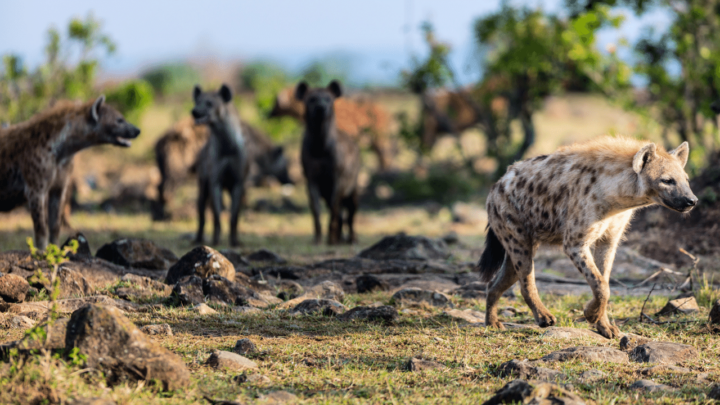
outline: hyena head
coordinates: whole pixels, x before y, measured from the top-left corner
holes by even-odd
[[[277,93],[274,103],[273,108],[268,115],[268,118],[287,116],[293,117],[297,119],[303,119],[304,115],[304,105],[301,100],[298,100],[295,96],[295,88],[286,88]]]
[[[675,149],[667,153],[659,153],[655,144],[651,143],[645,146],[636,153],[633,160],[633,169],[639,175],[646,186],[647,194],[653,201],[670,209],[683,213],[688,212],[696,205],[698,200],[690,188],[687,175],[684,170],[689,154],[689,144],[685,142]]]
[[[105,96],[101,95],[91,106],[88,116],[90,126],[94,130],[90,133],[97,138],[92,141],[97,144],[106,143],[123,147],[127,147],[131,146],[131,140],[139,136],[140,130],[130,123],[126,121],[121,113],[114,108],[105,103]]]
[[[307,83],[303,81],[297,87],[295,93],[296,99],[302,101],[305,106],[305,123],[319,123],[334,117],[334,103],[335,99],[341,97],[342,93],[341,85],[337,80],[333,80],[326,88],[316,88],[310,89]]]
[[[275,177],[282,184],[293,184],[293,182],[290,178],[288,172],[288,161],[284,154],[284,150],[282,146],[278,146],[257,158],[258,165],[263,175]]]
[[[230,108],[233,108],[230,103],[232,99],[232,93],[230,89],[227,85],[223,84],[217,92],[203,92],[200,86],[196,85],[193,91],[194,107],[191,112],[196,124],[205,124],[212,127],[217,126],[229,115]]]

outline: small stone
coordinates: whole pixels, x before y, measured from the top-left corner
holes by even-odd
[[[238,354],[225,351],[214,351],[208,359],[205,364],[218,369],[226,369],[233,371],[255,370],[259,368],[256,363]]]
[[[671,300],[656,314],[656,316],[667,315],[672,315],[680,313],[683,314],[690,314],[695,313],[699,311],[699,307],[696,300],[694,296],[678,298]]]
[[[411,358],[407,364],[407,370],[413,372],[417,372],[429,370],[442,370],[447,368],[446,366],[440,363],[433,361],[416,358]]]
[[[626,334],[621,338],[620,343],[620,349],[624,351],[629,351],[633,350],[633,349],[638,346],[652,341],[649,339],[638,335],[632,334]]]
[[[285,302],[279,305],[279,309],[288,309],[293,308],[306,299],[325,299],[334,300],[341,303],[344,300],[345,296],[344,290],[337,284],[331,281],[326,281],[306,289],[304,294],[298,297]]]
[[[669,342],[648,342],[639,346],[629,352],[630,359],[636,362],[640,362],[666,364],[674,364],[693,359],[698,356],[698,352],[693,346]]]
[[[573,393],[554,384],[549,383],[531,384],[519,378],[508,383],[499,390],[487,401],[482,405],[494,405],[515,403],[530,404],[547,404],[570,405],[584,405],[585,403],[580,397]]]
[[[636,389],[643,390],[647,392],[675,391],[675,388],[667,385],[656,383],[651,380],[638,380],[628,387],[631,389]]]
[[[393,302],[399,305],[416,306],[425,304],[435,307],[445,307],[454,308],[454,304],[451,302],[450,297],[442,293],[436,291],[422,290],[418,288],[407,288],[396,292],[392,297]]]
[[[257,349],[254,343],[248,338],[244,338],[237,341],[234,348],[233,347],[233,352],[240,355],[248,355],[257,352]]]
[[[28,329],[33,327],[37,323],[26,316],[19,315],[21,316],[15,316],[10,319],[9,323],[11,328],[18,329]]]
[[[289,300],[294,299],[300,296],[304,293],[304,289],[301,285],[294,281],[281,279],[275,285],[277,292],[277,297],[285,301]]]
[[[579,347],[573,347],[553,352],[541,358],[541,360],[548,362],[558,361],[562,362],[577,359],[582,361],[591,362],[616,363],[628,363],[628,357],[627,353],[621,351],[613,348],[605,347],[593,347],[581,346]]]
[[[245,314],[258,314],[263,312],[259,309],[254,307],[246,306],[236,306],[232,308],[233,312],[237,312]]]
[[[278,404],[276,405],[285,404],[290,404],[294,403],[298,401],[298,397],[293,394],[286,391],[274,391],[259,399],[259,403],[268,405],[273,404]]]
[[[579,380],[584,383],[591,383],[599,381],[605,377],[605,373],[599,370],[595,369],[587,370],[580,374]]]
[[[61,250],[66,247],[70,246],[70,245],[73,240],[77,241],[78,246],[75,253],[68,253],[68,257],[72,259],[81,258],[88,258],[92,257],[92,254],[89,242],[85,236],[80,231],[73,236],[69,237],[61,246]]]
[[[587,329],[572,328],[566,327],[550,327],[545,330],[541,337],[549,339],[560,339],[583,338],[589,338],[593,340],[602,341],[607,341],[609,340],[598,333]]]
[[[290,313],[293,315],[301,315],[299,314],[307,315],[319,313],[325,316],[332,316],[344,313],[347,309],[344,305],[334,300],[318,299],[307,299],[296,306]]]
[[[716,400],[720,400],[720,384],[714,384],[711,388],[709,393],[708,394],[708,398]]]
[[[207,305],[203,303],[197,305],[192,308],[192,311],[197,313],[201,315],[208,315],[215,314],[218,312],[217,311]]]
[[[234,266],[228,259],[217,251],[207,246],[200,246],[195,248],[186,254],[169,269],[165,281],[166,284],[174,285],[183,277],[195,275],[204,279],[216,274],[228,280],[234,280],[236,273]]]
[[[711,309],[709,316],[709,320],[710,324],[715,325],[720,325],[720,299],[715,301]]]
[[[173,336],[172,330],[169,324],[156,324],[154,325],[147,325],[140,328],[141,331],[147,335],[156,336]]]
[[[640,374],[647,376],[651,376],[661,374],[669,373],[682,374],[686,374],[691,372],[689,369],[681,367],[665,365],[658,365],[651,367],[640,370]]]
[[[94,397],[92,398],[84,398],[76,399],[70,402],[69,401],[69,405],[115,405],[117,402],[107,399]]]
[[[485,323],[485,314],[481,312],[469,309],[461,310],[455,309],[451,309],[443,312],[443,314],[455,320],[464,321],[470,323]]]
[[[170,250],[159,246],[150,240],[129,238],[123,238],[102,246],[96,253],[96,257],[104,259],[110,262],[124,267],[133,268],[140,268],[154,270],[165,270],[178,261],[177,256]]]
[[[522,379],[533,379],[545,381],[554,381],[566,379],[566,375],[558,371],[542,367],[537,367],[527,361],[511,360],[499,366],[500,375],[503,377],[511,376],[515,376]]]
[[[233,377],[233,381],[237,383],[241,383],[262,384],[269,384],[272,382],[270,378],[262,374],[257,373],[255,374],[251,374],[249,375],[245,374],[241,374]]]
[[[265,249],[261,249],[257,251],[252,253],[247,256],[247,260],[254,262],[268,262],[278,264],[284,264],[288,261],[275,253]]]
[[[19,303],[23,302],[30,287],[28,283],[24,278],[14,274],[6,274],[0,273],[0,298],[7,302],[14,303]]]
[[[205,296],[203,290],[203,281],[200,277],[192,275],[194,276],[187,276],[180,279],[175,285],[172,291],[173,296],[183,305],[197,305],[205,302]]]
[[[441,237],[440,239],[448,245],[452,245],[458,243],[459,239],[458,235],[455,231],[451,231]]]
[[[360,294],[365,293],[369,293],[375,291],[386,291],[389,287],[385,281],[374,275],[369,274],[365,274],[357,277],[356,282],[357,292]]]
[[[398,312],[394,307],[390,306],[369,307],[365,306],[360,306],[353,308],[342,314],[337,316],[336,319],[343,321],[353,321],[358,320],[376,322],[393,323],[398,317]]]
[[[442,241],[430,239],[423,236],[409,236],[403,233],[386,237],[380,241],[359,253],[358,257],[376,260],[391,260],[395,259],[404,260],[443,260],[449,257],[446,244]]]

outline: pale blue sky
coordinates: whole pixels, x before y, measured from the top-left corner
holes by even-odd
[[[145,66],[168,60],[204,55],[220,60],[270,58],[294,70],[316,58],[340,53],[352,59],[352,74],[360,81],[388,82],[396,79],[400,69],[407,66],[410,53],[423,51],[418,25],[426,19],[434,23],[439,38],[454,45],[453,62],[460,72],[468,64],[472,48],[471,26],[474,19],[499,8],[499,0],[372,0],[354,1],[338,0],[188,1],[129,0],[106,2],[95,0],[26,0],[20,1],[0,0],[0,55],[11,52],[21,55],[30,66],[41,61],[46,29],[51,25],[63,30],[72,16],[84,16],[91,11],[104,23],[104,28],[118,44],[118,53],[103,64],[107,72],[124,74],[134,72]],[[650,23],[661,30],[670,22],[666,14],[657,11],[639,21],[631,15],[622,34],[632,40],[639,36],[641,27]],[[530,0],[512,2],[556,10],[561,0]],[[602,37],[604,43],[616,41],[616,35],[608,35]],[[465,80],[471,80],[478,72],[465,73]]]

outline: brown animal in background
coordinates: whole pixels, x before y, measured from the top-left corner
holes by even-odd
[[[171,199],[176,188],[196,170],[196,162],[198,153],[206,143],[209,136],[209,129],[203,125],[196,125],[193,119],[189,117],[179,121],[160,138],[155,145],[155,152],[156,160],[161,176],[161,181],[158,186],[158,199],[153,206],[152,211],[153,220],[165,220],[170,218],[170,214],[165,208]],[[285,156],[283,147],[274,145],[267,135],[258,129],[244,122],[241,122],[242,133],[245,140],[250,167],[246,186],[259,185],[265,177],[271,176],[276,178],[281,184],[293,184],[288,173],[288,162]]]
[[[357,180],[360,168],[360,159],[359,148],[354,140],[337,127],[335,114],[336,99],[343,95],[339,82],[333,80],[327,87],[310,89],[306,82],[301,82],[296,88],[296,98],[303,101],[304,107],[305,130],[302,141],[301,158],[304,173],[307,180],[308,195],[314,222],[314,243],[319,244],[321,239],[320,210],[320,198],[324,199],[330,211],[328,238],[328,245],[337,244],[342,240],[342,209],[347,210],[348,243],[355,242],[354,218],[358,205],[358,189]]]
[[[364,99],[354,99],[340,98],[335,101],[335,120],[338,129],[353,138],[357,142],[363,142],[367,137],[371,148],[378,157],[381,170],[386,170],[390,168],[392,163],[392,146],[389,138],[390,116],[386,110],[378,104]],[[295,88],[286,88],[278,93],[270,117],[290,116],[300,120],[304,120],[305,112],[304,104],[295,98]]]
[[[0,211],[8,211],[26,203],[33,220],[35,244],[39,249],[45,249],[48,243],[57,243],[61,224],[62,211],[66,205],[68,184],[72,172],[74,155],[85,148],[102,144],[111,144],[127,148],[139,134],[140,130],[126,121],[118,111],[104,103],[105,97],[101,96],[94,101],[83,104],[64,101],[24,122],[0,130]]]
[[[537,324],[543,327],[555,325],[556,319],[541,302],[535,283],[533,257],[540,243],[562,245],[565,252],[586,279],[592,290],[593,298],[584,309],[585,318],[606,338],[619,337],[619,329],[610,323],[607,314],[607,306],[610,293],[609,281],[616,250],[635,209],[657,204],[682,213],[688,212],[697,204],[697,199],[690,189],[684,167],[690,154],[687,142],[668,152],[652,143],[630,139],[604,137],[593,141],[562,148],[550,155],[540,156],[516,163],[508,168],[507,173],[492,187],[487,200],[489,227],[486,246],[478,265],[482,280],[489,281],[499,272],[488,289],[486,325],[504,329],[497,316],[497,302],[502,294],[519,279],[523,297],[533,313]]]
[[[213,246],[218,244],[221,231],[220,215],[222,208],[222,190],[227,190],[231,196],[230,219],[230,246],[239,246],[238,231],[239,217],[245,194],[245,183],[249,169],[246,146],[238,113],[232,102],[232,93],[228,86],[223,84],[218,92],[203,92],[198,85],[193,90],[194,107],[191,112],[197,124],[207,125],[210,131],[210,137],[198,155],[197,163],[198,181],[198,228],[195,243],[202,244],[204,237],[205,212],[208,200],[211,204],[214,225],[213,234]]]

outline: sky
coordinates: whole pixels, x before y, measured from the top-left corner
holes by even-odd
[[[465,83],[474,80],[480,75],[472,58],[473,44],[471,29],[474,19],[499,9],[500,0],[361,0],[286,0],[232,1],[226,0],[184,1],[127,0],[110,2],[82,0],[26,0],[20,1],[0,0],[0,54],[19,54],[30,67],[42,61],[47,28],[53,26],[64,31],[71,17],[84,17],[90,12],[103,23],[104,29],[118,45],[117,53],[102,63],[106,74],[127,75],[136,73],[148,66],[164,62],[206,57],[225,64],[230,61],[266,59],[277,62],[292,70],[297,70],[314,60],[337,54],[350,61],[351,74],[358,82],[391,83],[397,79],[400,70],[408,67],[411,55],[421,54],[424,48],[419,26],[422,21],[432,21],[439,39],[452,45],[451,61]],[[639,36],[643,26],[652,25],[661,30],[669,25],[669,15],[657,11],[638,19],[626,10],[628,18],[620,35],[627,37],[631,42]],[[514,0],[512,4],[525,4],[552,12],[559,10],[562,0]],[[617,42],[618,35],[608,33],[600,37],[601,45]]]

